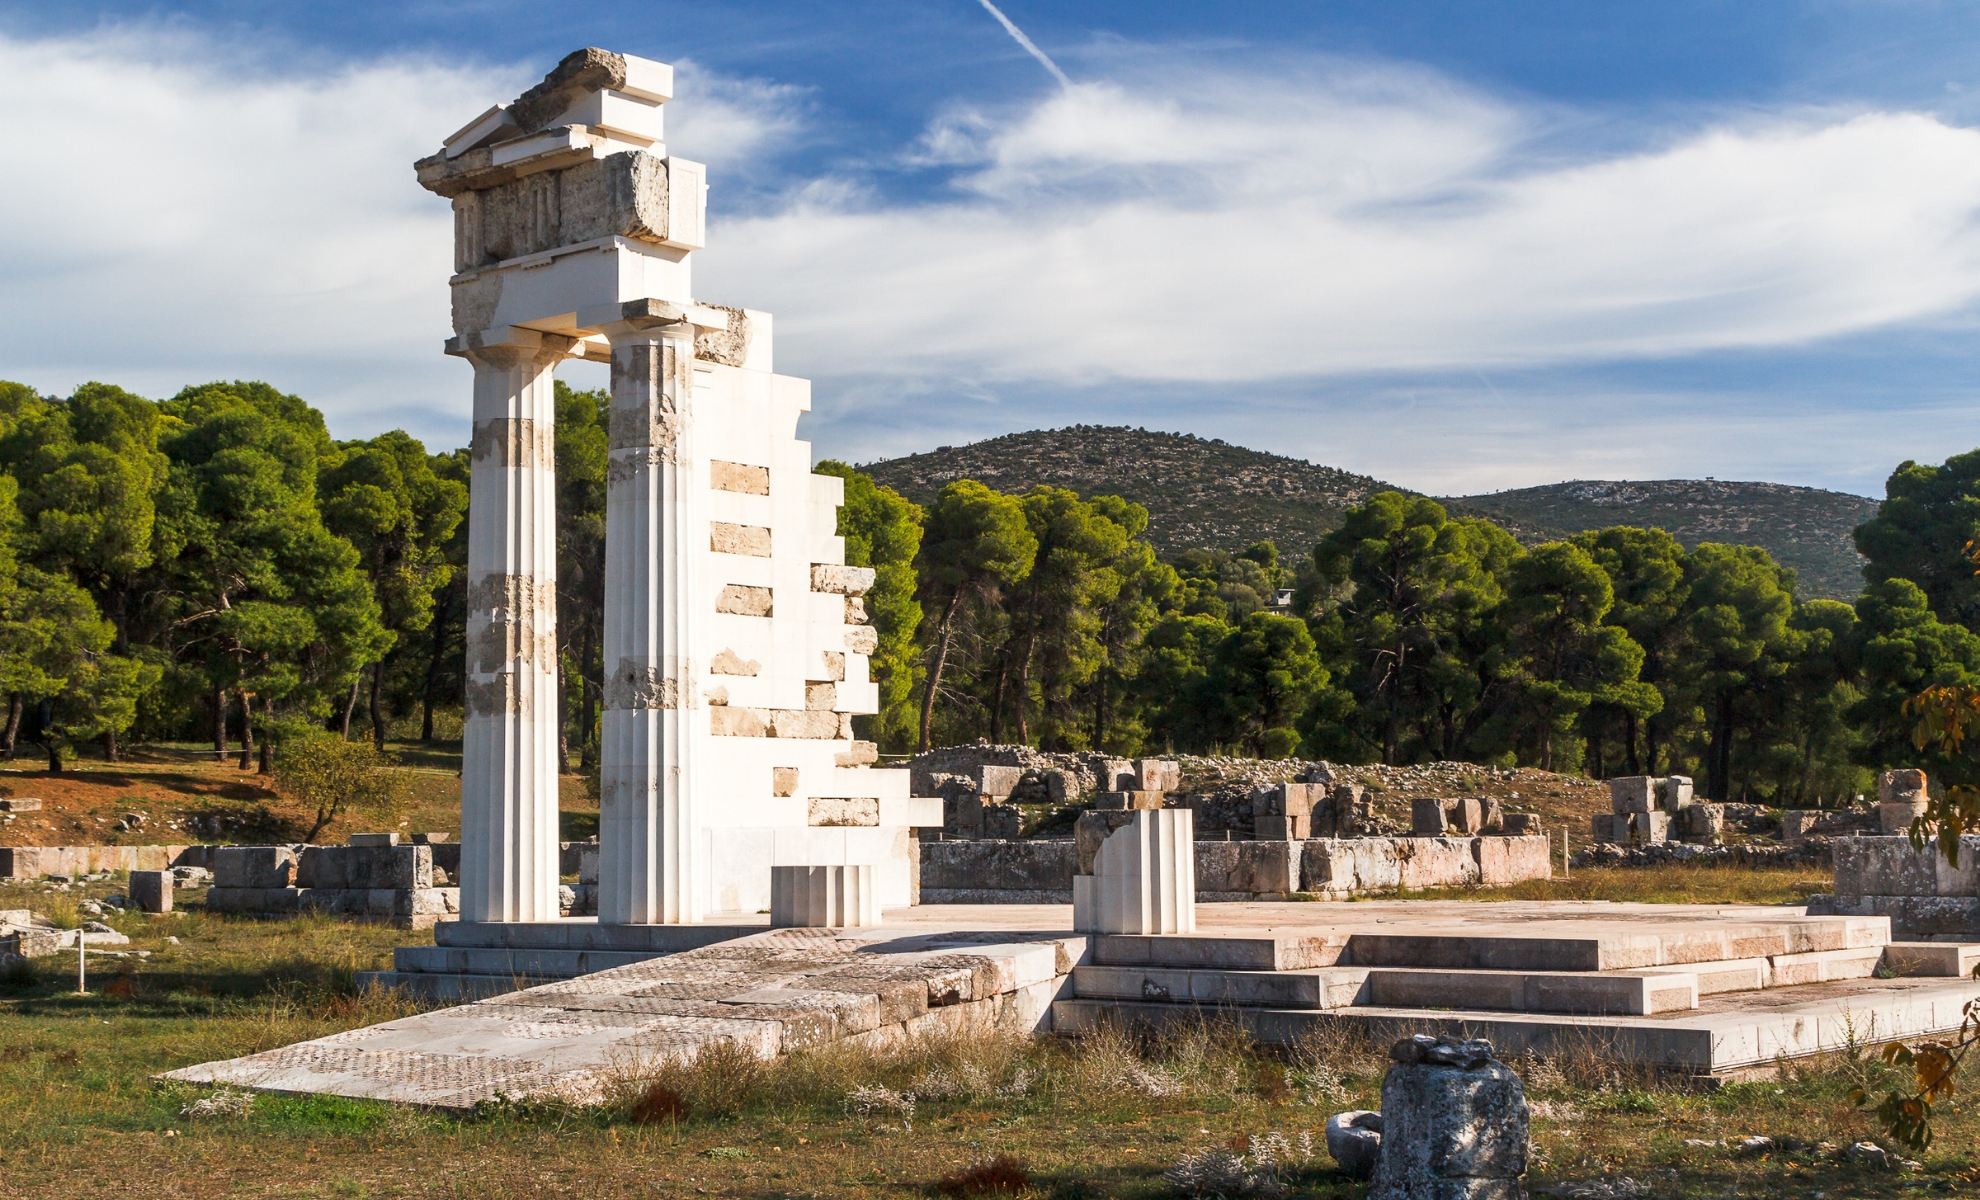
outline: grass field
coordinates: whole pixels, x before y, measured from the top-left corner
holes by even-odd
[[[255,922],[189,911],[175,917],[114,919],[151,958],[96,961],[89,996],[74,996],[74,954],[36,961],[38,980],[0,982],[0,1196],[575,1198],[681,1196],[909,1197],[968,1194],[1019,1166],[1029,1183],[1014,1193],[1044,1198],[1175,1196],[1161,1175],[1180,1157],[1280,1133],[1288,1142],[1279,1174],[1287,1196],[1356,1198],[1365,1188],[1338,1175],[1323,1150],[1302,1161],[1298,1142],[1341,1108],[1377,1107],[1384,1061],[1375,1047],[1315,1042],[1284,1056],[1262,1053],[1216,1024],[1148,1046],[1121,1032],[1078,1042],[994,1038],[924,1046],[886,1057],[834,1049],[764,1065],[717,1054],[694,1069],[625,1082],[621,1102],[596,1110],[514,1105],[462,1118],[346,1100],[258,1096],[238,1114],[186,1115],[206,1092],[151,1084],[152,1074],[185,1064],[265,1049],[410,1012],[391,996],[355,996],[352,972],[389,962],[390,948],[424,936],[315,918]],[[1979,1121],[1961,1105],[1944,1113],[1938,1142],[1917,1172],[1872,1173],[1842,1160],[1840,1149],[1875,1132],[1869,1115],[1848,1103],[1852,1086],[1887,1087],[1886,1067],[1846,1055],[1707,1094],[1641,1075],[1592,1055],[1564,1061],[1518,1063],[1535,1105],[1533,1186],[1601,1183],[1590,1195],[1866,1197],[1980,1194]],[[1587,898],[1773,900],[1810,881],[1803,873],[1672,869],[1577,873],[1573,893]],[[0,908],[49,908],[117,890],[108,882],[60,895],[40,886],[0,886]],[[1729,1146],[1686,1146],[1686,1140],[1731,1143],[1755,1134],[1776,1138],[1775,1152],[1742,1158]],[[1001,1154],[1010,1159],[1000,1171],[967,1171]]]

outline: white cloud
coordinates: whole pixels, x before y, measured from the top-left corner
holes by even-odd
[[[439,352],[450,329],[446,280],[451,270],[451,219],[447,204],[417,187],[411,164],[491,103],[513,99],[544,67],[468,68],[410,59],[377,61],[295,76],[272,74],[223,43],[152,28],[125,28],[69,39],[0,39],[0,161],[6,164],[0,207],[0,378],[16,378],[56,393],[97,377],[158,397],[211,378],[263,377],[324,407],[336,432],[353,436],[404,423],[446,444],[465,439],[469,372]],[[679,83],[695,101],[672,131],[683,146],[718,164],[767,150],[791,127],[792,93],[761,83],[710,78],[687,64]]]
[[[820,131],[810,92],[680,66],[680,96],[669,110],[671,147],[714,167],[712,246],[696,256],[703,296],[776,312],[781,368],[819,378],[821,447],[852,458],[1006,429],[1093,419],[1185,428],[1437,486],[1409,464],[1447,463],[1473,487],[1596,472],[1616,444],[1637,448],[1631,476],[1691,473],[1713,416],[1709,386],[1692,408],[1643,395],[1581,403],[1538,389],[1483,404],[1467,385],[1426,387],[1406,410],[1384,379],[1786,346],[1963,312],[1980,292],[1980,134],[1922,113],[1864,111],[1742,114],[1642,136],[1627,149],[1588,149],[1608,119],[1494,98],[1412,66],[1262,57],[1213,70],[1155,49],[1111,59],[1109,82],[1081,83],[1015,109],[953,108],[898,146],[836,146],[852,165],[791,176],[784,152]],[[449,222],[445,204],[415,186],[410,163],[489,103],[513,96],[548,64],[476,69],[405,58],[272,75],[205,40],[132,28],[54,41],[0,38],[0,163],[0,374],[56,391],[99,377],[157,396],[210,377],[264,377],[323,406],[342,435],[404,424],[443,445],[465,438],[467,368],[445,359]],[[1735,441],[1759,474],[1775,461],[1804,479],[1862,454],[1874,419],[1807,422]],[[1779,418],[1758,399],[1740,417],[1756,430]],[[1247,410],[1242,386],[1268,384],[1274,400]],[[1485,443],[1500,447],[1489,470],[1464,458]],[[1645,404],[1671,414],[1653,429],[1641,419]]]
[[[1193,75],[1170,71],[1117,83],[1075,85],[1013,115],[957,111],[932,125],[913,164],[957,164],[954,196],[935,203],[886,206],[805,196],[780,212],[718,224],[701,278],[780,313],[781,346],[814,371],[1068,382],[1322,377],[1351,372],[1585,361],[1804,342],[1957,309],[1980,294],[1980,134],[1913,112],[1758,117],[1695,130],[1652,148],[1575,162],[1539,161],[1529,148],[1546,121],[1415,70],[1333,65],[1318,73]]]

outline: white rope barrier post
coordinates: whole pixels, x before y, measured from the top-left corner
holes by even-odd
[[[85,951],[86,930],[78,926],[77,933],[78,963],[78,977],[77,995],[87,995],[85,983]]]
[[[1562,832],[1563,874],[1564,879],[1571,878],[1571,872],[1569,848],[1569,831],[1563,827]]]

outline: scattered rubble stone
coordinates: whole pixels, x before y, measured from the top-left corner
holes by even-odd
[[[1375,1171],[1381,1151],[1383,1122],[1382,1113],[1363,1110],[1353,1110],[1336,1114],[1327,1121],[1325,1134],[1328,1151],[1343,1173],[1354,1179],[1369,1179]]]
[[[1794,845],[1745,843],[1715,846],[1668,842],[1636,846],[1606,843],[1575,854],[1571,861],[1573,866],[1639,867],[1678,862],[1705,865],[1771,866],[1776,865],[1802,865],[1827,868],[1833,863],[1831,842],[1826,838],[1812,838]]]

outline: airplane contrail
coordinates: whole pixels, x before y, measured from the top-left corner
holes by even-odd
[[[1023,48],[1049,71],[1063,87],[1071,88],[1071,81],[1055,62],[1045,53],[990,0],[979,0],[983,8],[987,10]]]

